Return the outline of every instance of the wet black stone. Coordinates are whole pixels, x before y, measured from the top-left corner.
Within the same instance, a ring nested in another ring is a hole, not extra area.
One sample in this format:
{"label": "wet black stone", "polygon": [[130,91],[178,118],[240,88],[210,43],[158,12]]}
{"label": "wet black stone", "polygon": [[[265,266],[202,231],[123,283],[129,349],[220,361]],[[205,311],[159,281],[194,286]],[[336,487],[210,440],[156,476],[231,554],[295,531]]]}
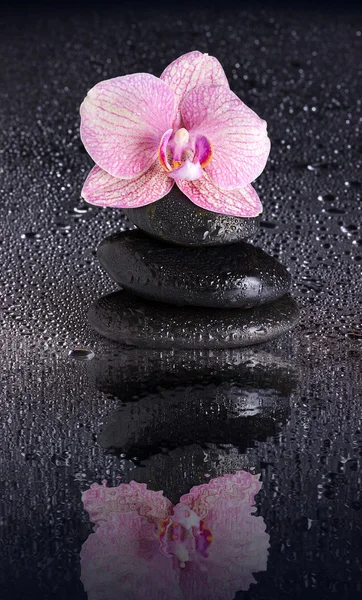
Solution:
{"label": "wet black stone", "polygon": [[163,348],[226,348],[247,346],[260,343],[278,336],[294,326],[298,322],[299,312],[297,304],[290,296],[286,295],[270,304],[246,310],[233,310],[209,309],[194,307],[180,307],[142,300],[128,292],[120,291],[102,297],[91,306],[89,313],[89,322],[94,329],[106,337],[126,345],[148,348],[154,347]]}
{"label": "wet black stone", "polygon": [[251,237],[258,231],[260,218],[246,218],[223,215],[202,209],[191,202],[175,185],[171,192],[159,201],[143,207],[123,210],[128,218],[139,228],[158,239],[186,246],[204,246],[228,244],[240,241]]}
{"label": "wet black stone", "polygon": [[98,249],[98,257],[104,269],[122,287],[143,297],[172,304],[227,308],[246,308],[270,302],[288,292],[290,287],[290,275],[283,265],[260,249],[244,242],[222,247],[183,248],[154,240],[140,231],[129,231],[113,235],[103,240]]}

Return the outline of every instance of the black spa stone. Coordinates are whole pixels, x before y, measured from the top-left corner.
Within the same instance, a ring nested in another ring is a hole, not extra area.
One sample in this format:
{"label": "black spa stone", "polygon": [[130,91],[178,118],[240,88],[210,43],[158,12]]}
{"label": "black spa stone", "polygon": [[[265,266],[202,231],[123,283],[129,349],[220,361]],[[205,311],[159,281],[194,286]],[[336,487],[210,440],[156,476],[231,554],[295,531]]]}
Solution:
{"label": "black spa stone", "polygon": [[102,297],[93,304],[89,311],[89,322],[96,331],[108,338],[126,345],[148,348],[227,348],[247,346],[267,341],[287,331],[297,323],[299,315],[298,305],[288,294],[269,304],[246,310],[238,309],[233,310],[209,309],[194,307],[179,307],[143,300],[125,291],[118,291]]}
{"label": "black spa stone", "polygon": [[101,242],[98,251],[98,257],[103,268],[120,286],[145,298],[178,305],[187,305],[226,308],[246,308],[270,302],[288,292],[290,287],[290,275],[283,265],[260,249],[245,242],[221,247],[183,248],[155,240],[141,232],[133,230],[112,235]]}
{"label": "black spa stone", "polygon": [[171,192],[161,200],[143,207],[131,209],[124,209],[125,215],[139,228],[158,239],[181,245],[190,246],[204,246],[228,244],[240,241],[253,236],[259,228],[260,218],[244,218],[218,214],[201,208],[192,203],[175,185]]}

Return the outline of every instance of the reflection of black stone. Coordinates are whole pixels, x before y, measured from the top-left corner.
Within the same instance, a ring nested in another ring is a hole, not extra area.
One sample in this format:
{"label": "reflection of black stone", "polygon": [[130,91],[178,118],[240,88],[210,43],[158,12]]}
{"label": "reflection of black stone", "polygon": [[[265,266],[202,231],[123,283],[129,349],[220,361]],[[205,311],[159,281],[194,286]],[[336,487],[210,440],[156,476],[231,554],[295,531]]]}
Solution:
{"label": "reflection of black stone", "polygon": [[122,402],[131,402],[146,395],[177,386],[210,383],[220,384],[225,381],[245,381],[251,388],[277,389],[281,396],[288,396],[296,387],[296,374],[289,361],[291,348],[278,340],[259,347],[212,350],[203,350],[161,351],[154,349],[146,350],[135,348],[114,349],[111,356],[97,357],[88,364],[88,375],[98,389],[122,399]]}
{"label": "reflection of black stone", "polygon": [[127,290],[146,298],[174,304],[226,308],[246,308],[271,302],[287,293],[290,287],[290,275],[283,265],[259,248],[243,242],[228,246],[201,248],[185,248],[157,241],[138,231],[128,231],[115,234],[103,240],[98,249],[98,257],[102,266],[115,281]]}
{"label": "reflection of black stone", "polygon": [[117,448],[121,452],[142,457],[159,452],[164,448],[171,449],[196,443],[202,446],[209,444],[223,445],[230,444],[243,452],[256,441],[276,434],[279,421],[285,420],[289,404],[288,397],[280,394],[278,390],[269,388],[255,388],[246,381],[225,381],[217,383],[209,383],[193,385],[181,385],[165,389],[161,389],[123,408],[112,417],[98,438],[99,443],[106,448]]}
{"label": "reflection of black stone", "polygon": [[139,464],[132,466],[130,471],[126,472],[125,477],[127,483],[134,480],[140,483],[146,483],[151,490],[163,490],[166,497],[175,504],[179,503],[181,495],[189,492],[192,486],[207,483],[212,478],[227,474],[233,474],[239,470],[243,470],[259,472],[259,466],[254,464],[248,454],[242,454],[232,447],[223,449],[209,445],[206,449],[197,444],[177,448],[166,453],[160,453],[150,456]]}
{"label": "reflection of black stone", "polygon": [[97,359],[88,369],[99,390],[118,396],[124,404],[121,408],[110,415],[98,436],[100,445],[112,452],[140,459],[143,464],[130,472],[130,478],[152,484],[153,489],[163,488],[175,500],[192,486],[205,481],[205,472],[215,476],[247,467],[243,453],[257,441],[276,435],[281,424],[288,420],[290,396],[296,386],[297,376],[290,364],[264,352],[253,352],[249,349],[243,352],[238,350],[200,355],[181,353],[172,364],[172,354],[168,357],[151,353],[134,350],[131,357],[124,353],[110,361]]}
{"label": "reflection of black stone", "polygon": [[186,246],[194,245],[198,246],[228,244],[240,241],[254,235],[258,229],[259,223],[259,218],[243,218],[224,215],[205,210],[192,203],[175,185],[172,190],[167,196],[156,202],[143,207],[132,209],[124,209],[125,213],[137,227],[157,238]]}
{"label": "reflection of black stone", "polygon": [[124,344],[148,348],[152,347],[165,348],[219,348],[238,347],[265,342],[287,331],[297,323],[299,315],[298,306],[288,294],[270,304],[248,309],[210,309],[195,307],[180,307],[141,300],[131,294],[121,291],[102,297],[91,306],[89,313],[89,321],[93,328],[106,337]]}
{"label": "reflection of black stone", "polygon": [[164,447],[171,448],[193,444],[231,444],[242,450],[251,445],[255,439],[262,439],[274,433],[278,423],[282,420],[289,403],[289,397],[296,385],[296,375],[291,366],[267,353],[252,354],[249,350],[244,357],[239,354],[234,363],[232,356],[221,362],[219,356],[201,356],[197,366],[197,356],[192,360],[186,355],[178,358],[172,365],[172,357],[167,364],[162,356],[157,360],[154,353],[149,357],[141,352],[127,359],[123,355],[110,361],[96,360],[90,369],[99,390],[117,396],[127,405],[113,415],[100,434],[99,440],[102,445],[109,448],[117,448],[132,455],[136,450],[144,455]]}

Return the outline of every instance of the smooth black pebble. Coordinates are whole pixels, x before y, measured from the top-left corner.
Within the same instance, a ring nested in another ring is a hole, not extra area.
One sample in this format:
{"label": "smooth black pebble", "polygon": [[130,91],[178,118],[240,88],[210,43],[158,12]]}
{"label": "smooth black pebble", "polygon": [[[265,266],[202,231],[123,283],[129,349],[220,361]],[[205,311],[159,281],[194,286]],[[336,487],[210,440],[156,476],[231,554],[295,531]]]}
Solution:
{"label": "smooth black pebble", "polygon": [[284,266],[260,249],[244,242],[222,247],[184,248],[154,240],[142,232],[133,230],[115,234],[103,240],[98,249],[98,258],[104,269],[121,287],[145,298],[182,306],[186,305],[221,308],[247,308],[271,302],[289,291],[291,278]]}
{"label": "smooth black pebble", "polygon": [[260,343],[281,335],[297,323],[299,316],[298,305],[288,294],[272,303],[246,310],[228,310],[187,307],[178,307],[143,300],[123,290],[102,297],[93,304],[89,311],[89,322],[96,331],[106,337],[126,345],[148,348],[226,348],[246,346]]}
{"label": "smooth black pebble", "polygon": [[123,209],[126,216],[140,229],[158,239],[186,246],[204,246],[230,244],[252,237],[259,229],[260,217],[250,218],[229,216],[206,210],[197,206],[188,199],[175,185],[171,192],[163,198],[146,206],[132,209]]}

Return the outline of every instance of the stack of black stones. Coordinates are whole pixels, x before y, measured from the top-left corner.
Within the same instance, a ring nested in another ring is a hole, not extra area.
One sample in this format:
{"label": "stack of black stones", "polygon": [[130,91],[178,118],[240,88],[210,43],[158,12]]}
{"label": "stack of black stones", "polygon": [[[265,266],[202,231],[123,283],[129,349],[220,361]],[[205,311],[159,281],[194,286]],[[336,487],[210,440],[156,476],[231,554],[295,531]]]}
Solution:
{"label": "stack of black stones", "polygon": [[291,279],[285,267],[261,249],[245,242],[258,231],[260,218],[245,218],[222,215],[199,208],[190,201],[175,187],[165,198],[147,206],[123,211],[138,229],[117,233],[103,240],[98,249],[98,257],[102,266],[114,281],[121,286],[121,290],[101,298],[90,308],[89,317],[91,325],[102,335],[124,344],[147,348],[226,348],[246,346],[267,341],[283,333],[297,323],[299,313],[297,305],[289,294]]}

